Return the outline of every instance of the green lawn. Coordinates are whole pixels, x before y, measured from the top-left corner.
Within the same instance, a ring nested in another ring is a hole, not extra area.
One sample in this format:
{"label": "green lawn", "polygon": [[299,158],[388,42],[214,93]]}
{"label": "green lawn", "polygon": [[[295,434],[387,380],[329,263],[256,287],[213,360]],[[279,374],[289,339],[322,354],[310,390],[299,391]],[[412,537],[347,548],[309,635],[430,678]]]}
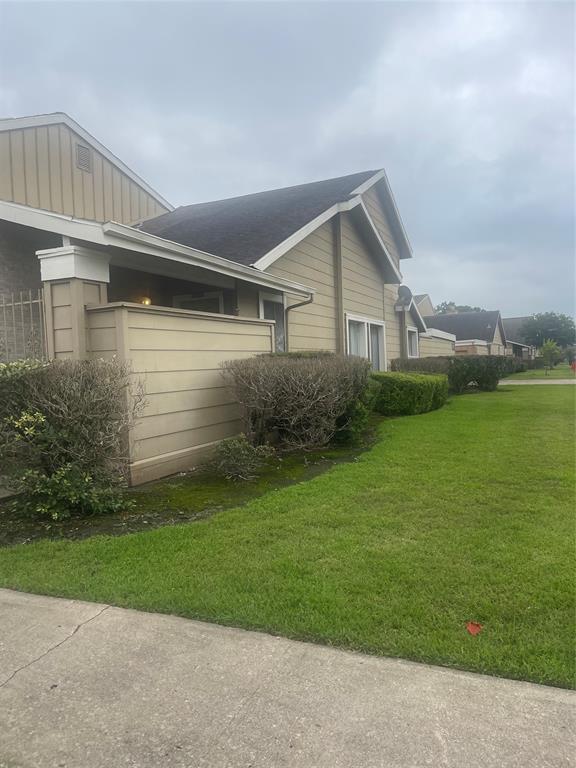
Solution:
{"label": "green lawn", "polygon": [[513,374],[507,378],[516,379],[544,379],[548,378],[555,379],[571,379],[575,378],[575,375],[568,363],[560,363],[547,373],[545,369],[533,369]]}
{"label": "green lawn", "polygon": [[[427,415],[384,421],[377,444],[353,463],[339,465],[315,479],[270,492],[240,508],[224,511],[201,521],[117,537],[96,537],[80,541],[43,541],[0,550],[0,585],[12,588],[183,615],[366,651],[564,686],[573,685],[574,675],[574,387],[512,388],[454,398],[444,409]],[[475,638],[465,631],[468,620],[480,622],[484,630]]]}

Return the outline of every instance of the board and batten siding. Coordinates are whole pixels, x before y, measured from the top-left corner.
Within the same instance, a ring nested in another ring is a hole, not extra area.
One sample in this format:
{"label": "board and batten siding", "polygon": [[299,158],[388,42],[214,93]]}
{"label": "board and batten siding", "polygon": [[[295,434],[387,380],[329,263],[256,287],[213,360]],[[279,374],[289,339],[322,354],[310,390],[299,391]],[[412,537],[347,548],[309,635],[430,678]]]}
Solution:
{"label": "board and batten siding", "polygon": [[[128,224],[168,212],[166,208],[81,137],[64,124],[49,125],[0,131],[0,199],[75,217],[103,222],[110,220]],[[77,144],[90,150],[91,171],[81,170],[77,164],[76,151]]]}
{"label": "board and batten siding", "polygon": [[241,410],[222,374],[221,364],[228,360],[245,358],[273,350],[273,324],[266,321],[167,308],[145,307],[123,304],[88,309],[89,325],[88,353],[90,357],[110,357],[114,355],[130,361],[134,377],[143,383],[146,400],[145,408],[130,435],[131,482],[137,484],[192,468],[207,459],[218,440],[240,433],[242,427]]}
{"label": "board and batten siding", "polygon": [[[316,291],[313,302],[307,305],[288,312],[288,335],[290,351],[318,350],[337,351],[337,309],[335,284],[334,251],[334,236],[332,222],[327,222],[320,227],[272,264],[266,271],[271,274],[309,286]],[[295,299],[292,303],[296,303],[302,299]]]}
{"label": "board and batten siding", "polygon": [[372,187],[363,194],[362,198],[370,216],[380,235],[388,251],[392,257],[397,267],[399,266],[400,256],[393,234],[389,218],[380,200],[376,187]]}

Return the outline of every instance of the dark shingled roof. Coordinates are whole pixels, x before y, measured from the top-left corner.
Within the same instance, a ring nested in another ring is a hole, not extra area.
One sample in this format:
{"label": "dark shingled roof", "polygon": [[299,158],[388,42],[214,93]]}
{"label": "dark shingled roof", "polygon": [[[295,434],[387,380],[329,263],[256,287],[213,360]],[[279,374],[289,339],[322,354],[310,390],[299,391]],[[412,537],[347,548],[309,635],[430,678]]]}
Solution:
{"label": "dark shingled roof", "polygon": [[139,229],[151,234],[246,265],[251,265],[291,235],[337,203],[346,201],[355,189],[379,171],[371,170],[333,179],[252,194],[234,198],[180,207],[175,210],[144,222]]}
{"label": "dark shingled roof", "polygon": [[435,328],[455,335],[457,340],[477,339],[492,342],[497,324],[501,323],[500,312],[496,311],[468,312],[449,314],[440,314],[424,317],[426,324],[429,328]]}

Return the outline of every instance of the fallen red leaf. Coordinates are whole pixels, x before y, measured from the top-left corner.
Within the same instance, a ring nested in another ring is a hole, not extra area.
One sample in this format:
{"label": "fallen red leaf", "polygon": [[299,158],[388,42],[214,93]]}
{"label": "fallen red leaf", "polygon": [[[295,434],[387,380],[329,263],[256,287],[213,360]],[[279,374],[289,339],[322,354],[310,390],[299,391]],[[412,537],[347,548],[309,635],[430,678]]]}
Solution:
{"label": "fallen red leaf", "polygon": [[475,622],[470,621],[466,624],[466,628],[468,633],[474,636],[478,635],[483,628],[482,624]]}

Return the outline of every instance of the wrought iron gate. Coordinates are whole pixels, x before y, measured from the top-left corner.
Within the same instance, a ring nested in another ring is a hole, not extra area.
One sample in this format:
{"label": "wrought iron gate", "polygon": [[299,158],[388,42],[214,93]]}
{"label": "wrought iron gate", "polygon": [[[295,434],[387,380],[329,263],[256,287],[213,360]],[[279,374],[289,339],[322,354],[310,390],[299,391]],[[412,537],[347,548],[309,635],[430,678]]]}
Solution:
{"label": "wrought iron gate", "polygon": [[42,289],[37,289],[17,293],[5,294],[0,294],[0,362],[7,362],[27,358],[46,359],[46,331],[45,327]]}

